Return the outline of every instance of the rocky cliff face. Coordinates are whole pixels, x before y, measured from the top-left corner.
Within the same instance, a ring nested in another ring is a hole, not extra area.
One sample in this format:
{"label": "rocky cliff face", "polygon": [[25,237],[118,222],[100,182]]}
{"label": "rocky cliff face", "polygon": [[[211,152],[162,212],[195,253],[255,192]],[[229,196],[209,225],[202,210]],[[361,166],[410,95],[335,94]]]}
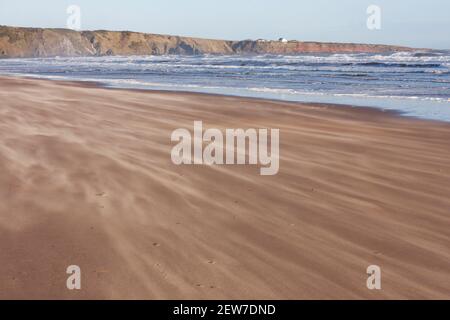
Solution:
{"label": "rocky cliff face", "polygon": [[48,57],[59,56],[88,56],[111,55],[129,55],[198,54],[271,54],[326,53],[375,52],[408,51],[412,49],[404,47],[377,45],[289,41],[285,43],[277,41],[255,41],[251,40],[239,41],[214,40],[164,35],[149,34],[125,31],[120,32],[108,31],[87,31],[79,32],[63,29],[19,28],[14,27],[0,26],[0,58]]}

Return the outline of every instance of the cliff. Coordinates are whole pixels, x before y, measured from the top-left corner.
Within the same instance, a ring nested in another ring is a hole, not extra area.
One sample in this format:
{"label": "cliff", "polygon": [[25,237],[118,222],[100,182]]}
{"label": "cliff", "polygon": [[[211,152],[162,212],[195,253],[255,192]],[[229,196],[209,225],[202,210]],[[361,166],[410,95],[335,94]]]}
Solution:
{"label": "cliff", "polygon": [[215,40],[163,35],[141,33],[125,31],[84,31],[80,32],[64,29],[20,28],[16,27],[0,26],[0,58],[48,57],[57,56],[88,56],[111,55],[136,55],[191,54],[271,54],[324,53],[378,52],[409,51],[410,48],[394,46],[342,43],[327,43],[290,41],[285,43],[278,41],[255,41],[251,40],[237,41]]}

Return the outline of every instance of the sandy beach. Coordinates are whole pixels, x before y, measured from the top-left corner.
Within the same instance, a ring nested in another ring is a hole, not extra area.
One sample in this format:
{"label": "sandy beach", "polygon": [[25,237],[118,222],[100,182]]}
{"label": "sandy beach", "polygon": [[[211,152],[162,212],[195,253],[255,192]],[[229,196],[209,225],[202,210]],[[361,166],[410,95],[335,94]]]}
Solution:
{"label": "sandy beach", "polygon": [[[450,124],[403,117],[382,110],[325,105],[314,105],[202,94],[105,89],[90,84],[1,77],[0,82],[0,299],[370,299],[449,299],[450,289]],[[176,166],[171,161],[171,132],[178,128],[191,128],[194,120],[202,120],[206,128],[280,128],[280,167],[277,176],[261,176],[257,167],[244,165],[212,166]],[[71,291],[66,288],[66,267],[77,264],[82,269],[82,289]],[[367,290],[366,267],[377,264],[382,269],[382,290]]]}

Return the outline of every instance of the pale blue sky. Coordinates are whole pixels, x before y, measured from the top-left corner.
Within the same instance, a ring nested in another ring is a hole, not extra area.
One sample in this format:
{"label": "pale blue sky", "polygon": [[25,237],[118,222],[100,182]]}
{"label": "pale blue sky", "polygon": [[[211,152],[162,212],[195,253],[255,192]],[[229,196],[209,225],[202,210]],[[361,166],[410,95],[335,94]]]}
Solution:
{"label": "pale blue sky", "polygon": [[[67,18],[66,9],[69,4],[78,4],[82,11],[82,29],[89,30],[96,29],[123,30],[236,40],[250,38],[265,38],[272,39],[282,37],[303,40],[397,44],[418,47],[445,48],[450,50],[450,0],[444,0],[219,0],[69,0],[0,0],[0,24],[5,25],[40,27],[65,27]],[[369,31],[366,26],[367,15],[366,10],[370,4],[380,5],[382,12],[382,30]]]}

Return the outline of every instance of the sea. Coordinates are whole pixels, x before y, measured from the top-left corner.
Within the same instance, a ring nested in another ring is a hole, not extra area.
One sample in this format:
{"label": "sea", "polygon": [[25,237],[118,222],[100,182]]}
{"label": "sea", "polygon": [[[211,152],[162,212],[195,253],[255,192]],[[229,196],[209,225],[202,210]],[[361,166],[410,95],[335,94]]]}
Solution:
{"label": "sea", "polygon": [[450,122],[450,51],[418,51],[380,54],[312,54],[290,55],[206,55],[184,56],[175,55],[159,56],[128,56],[79,57],[69,58],[63,57],[23,59],[0,59],[0,75],[18,75],[60,80],[96,81],[106,87],[198,92],[303,102],[328,103],[379,108],[385,110],[395,110],[406,116]]}

